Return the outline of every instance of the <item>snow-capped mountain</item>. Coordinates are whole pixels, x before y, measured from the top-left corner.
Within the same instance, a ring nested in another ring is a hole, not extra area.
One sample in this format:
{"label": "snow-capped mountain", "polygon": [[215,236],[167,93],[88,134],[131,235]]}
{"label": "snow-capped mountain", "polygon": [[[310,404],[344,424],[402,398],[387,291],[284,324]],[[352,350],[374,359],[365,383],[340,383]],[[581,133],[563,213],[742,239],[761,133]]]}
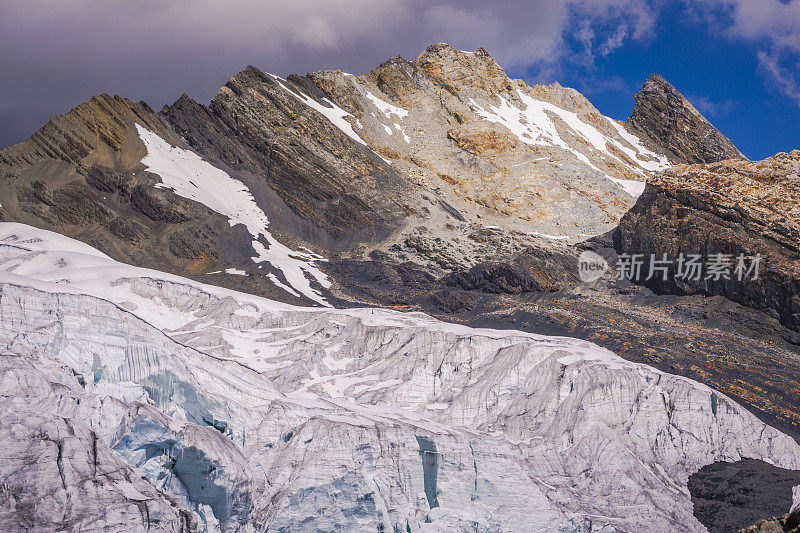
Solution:
{"label": "snow-capped mountain", "polygon": [[[51,121],[27,142],[0,151],[0,214],[3,220],[27,223],[75,236],[126,262],[192,276],[206,281],[295,302],[324,304],[324,291],[332,285],[318,263],[322,258],[364,247],[394,254],[394,246],[427,233],[455,243],[469,226],[498,227],[534,237],[571,240],[609,231],[641,193],[646,177],[682,158],[673,145],[696,150],[723,137],[665,81],[648,81],[634,111],[635,126],[604,117],[579,92],[556,84],[531,86],[510,78],[484,49],[466,53],[441,43],[428,48],[412,62],[398,57],[361,76],[327,70],[286,79],[249,67],[231,78],[207,107],[184,96],[157,115],[145,104],[102,95]],[[688,116],[706,129],[702,138],[681,138],[664,109],[678,116]],[[457,263],[472,266],[465,243],[456,243]],[[656,131],[666,139],[661,147]]]}
{"label": "snow-capped mountain", "polygon": [[117,262],[83,243],[23,224],[0,224],[0,312],[2,344],[2,475],[6,500],[1,523],[91,530],[164,531],[201,529],[231,531],[300,530],[521,531],[702,531],[686,487],[689,474],[712,462],[756,458],[785,468],[800,469],[800,445],[763,423],[732,400],[696,382],[624,360],[593,344],[575,339],[456,326],[420,314],[374,309],[333,310],[297,307]]}
{"label": "snow-capped mountain", "polygon": [[[282,77],[249,66],[229,79],[207,106],[184,96],[159,112],[119,96],[99,95],[48,123],[27,141],[0,151],[0,335],[3,343],[0,433],[0,522],[6,529],[320,531],[703,531],[714,518],[698,507],[697,485],[716,495],[734,489],[715,473],[749,458],[787,485],[798,465],[799,387],[797,180],[798,151],[751,163],[673,87],[657,74],[647,79],[626,122],[604,116],[575,89],[512,80],[483,47],[470,53],[437,43],[411,61],[398,56],[359,76],[335,70]],[[767,259],[762,281],[741,285],[726,280],[678,286],[613,279],[619,253],[758,253]],[[600,255],[610,272],[595,283],[580,283],[576,263],[584,251]],[[741,527],[789,511],[791,490],[776,490],[768,511],[725,521]],[[745,497],[758,509],[771,478],[767,475]],[[713,514],[725,514],[740,494],[721,496]]]}

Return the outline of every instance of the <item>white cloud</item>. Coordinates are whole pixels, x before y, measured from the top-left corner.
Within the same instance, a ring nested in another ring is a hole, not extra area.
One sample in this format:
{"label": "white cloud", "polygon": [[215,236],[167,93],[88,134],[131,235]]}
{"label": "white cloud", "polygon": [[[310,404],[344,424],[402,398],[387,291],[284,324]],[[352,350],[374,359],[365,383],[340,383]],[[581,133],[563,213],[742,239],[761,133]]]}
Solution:
{"label": "white cloud", "polygon": [[[779,53],[773,52],[759,51],[758,54],[759,63],[761,67],[778,89],[782,93],[797,101],[800,106],[800,83],[795,75],[787,69],[781,66]],[[800,64],[799,62],[796,69],[800,71]]]}
{"label": "white cloud", "polygon": [[701,113],[707,117],[716,117],[724,115],[730,112],[738,105],[736,101],[729,99],[722,101],[715,101],[706,96],[700,95],[688,95],[687,98]]}
{"label": "white cloud", "polygon": [[598,57],[606,57],[623,46],[629,40],[644,40],[651,36],[661,9],[659,0],[576,0],[568,2],[570,17],[562,30],[580,46],[578,63],[591,68]]}
{"label": "white cloud", "polygon": [[688,5],[711,26],[730,38],[755,43],[759,48],[757,55],[760,67],[768,80],[776,86],[779,91],[800,103],[800,13],[800,0],[702,0],[698,2],[696,0]]}
{"label": "white cloud", "polygon": [[625,40],[629,35],[629,27],[625,24],[621,24],[615,33],[607,37],[605,41],[598,48],[600,55],[606,56],[622,46]]}
{"label": "white cloud", "polygon": [[441,41],[447,42],[458,48],[473,50],[482,45],[505,66],[525,66],[538,62],[550,60],[561,48],[562,34],[567,15],[567,0],[520,2],[494,2],[488,10],[485,2],[472,1],[440,4],[432,2],[424,10],[423,18],[428,28],[428,32],[436,42]]}
{"label": "white cloud", "polygon": [[[749,40],[766,43],[766,48],[758,51],[759,66],[780,92],[793,99],[800,105],[800,42],[800,0],[792,0],[788,2],[782,2],[778,0],[735,0],[734,5],[734,22],[729,31],[732,35]],[[786,67],[787,63],[795,68]]]}
{"label": "white cloud", "polygon": [[751,40],[765,40],[771,42],[775,47],[787,48],[795,52],[800,52],[800,0],[792,0],[788,2],[782,2],[778,0],[726,0],[727,3],[732,5],[734,22],[729,31],[732,35]]}

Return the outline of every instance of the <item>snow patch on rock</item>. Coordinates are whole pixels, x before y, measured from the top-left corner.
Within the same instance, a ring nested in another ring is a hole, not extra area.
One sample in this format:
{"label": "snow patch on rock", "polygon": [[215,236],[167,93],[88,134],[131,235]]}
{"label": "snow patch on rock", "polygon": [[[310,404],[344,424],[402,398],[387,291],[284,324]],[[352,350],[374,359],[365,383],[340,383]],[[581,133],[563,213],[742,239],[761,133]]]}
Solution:
{"label": "snow patch on rock", "polygon": [[628,194],[634,198],[638,198],[644,191],[647,182],[641,181],[627,180],[618,178],[608,177],[608,179],[616,183],[622,187]]}
{"label": "snow patch on rock", "polygon": [[[569,152],[596,171],[601,172],[589,159],[586,155],[569,144],[560,134],[553,117],[556,117],[565,123],[570,133],[587,144],[587,148],[595,151],[641,174],[645,171],[657,171],[669,166],[667,159],[654,153],[643,146],[638,138],[624,130],[624,128],[611,119],[603,117],[618,133],[623,142],[602,132],[595,126],[583,121],[577,113],[563,109],[551,103],[536,99],[517,89],[517,94],[523,105],[522,109],[513,105],[500,95],[500,106],[489,105],[488,111],[471,99],[470,103],[474,111],[485,120],[502,125],[512,132],[519,140],[529,145],[550,146],[557,146]],[[634,164],[624,160],[610,150],[609,145],[629,156]]]}
{"label": "snow patch on rock", "polygon": [[276,81],[284,89],[291,95],[305,104],[323,115],[335,126],[356,142],[362,145],[367,146],[363,140],[353,129],[351,124],[347,119],[353,116],[328,99],[324,99],[326,106],[303,94],[294,91],[286,85],[286,80],[277,76],[270,74]]}
{"label": "snow patch on rock", "polygon": [[[332,284],[327,277],[314,263],[320,260],[319,256],[291,249],[281,243],[270,233],[268,217],[258,205],[246,185],[230,176],[224,171],[210,164],[194,152],[171,145],[158,135],[137,124],[138,133],[147,150],[147,154],[142,160],[148,171],[161,176],[162,183],[155,187],[171,188],[178,195],[200,203],[229,218],[231,225],[244,224],[253,239],[252,244],[257,254],[252,260],[257,263],[267,262],[281,272],[287,283],[280,282],[274,273],[270,277],[280,287],[295,295],[301,295],[321,305],[328,305],[318,289],[311,286],[312,281],[327,289]],[[227,273],[239,273],[230,269],[226,269]],[[267,247],[261,242],[266,241]]]}
{"label": "snow patch on rock", "polygon": [[367,90],[366,96],[387,118],[391,118],[391,115],[395,115],[400,119],[402,119],[409,115],[409,111],[384,101]]}

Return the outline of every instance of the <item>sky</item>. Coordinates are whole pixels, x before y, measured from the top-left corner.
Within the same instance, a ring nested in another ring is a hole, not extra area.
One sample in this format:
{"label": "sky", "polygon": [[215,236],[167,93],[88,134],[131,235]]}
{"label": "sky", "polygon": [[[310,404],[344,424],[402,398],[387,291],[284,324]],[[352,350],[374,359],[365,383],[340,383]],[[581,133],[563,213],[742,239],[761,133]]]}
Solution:
{"label": "sky", "polygon": [[413,59],[430,43],[447,42],[464,51],[484,46],[511,76],[532,83],[559,82],[583,92],[603,114],[622,120],[629,116],[635,95],[648,75],[656,71],[673,84],[752,160],[800,148],[800,0],[462,0],[292,0],[0,0],[0,148],[23,141],[51,118],[102,92],[145,101],[157,110],[185,93],[206,104],[229,78],[249,64],[280,75],[332,68],[360,74],[397,55]]}

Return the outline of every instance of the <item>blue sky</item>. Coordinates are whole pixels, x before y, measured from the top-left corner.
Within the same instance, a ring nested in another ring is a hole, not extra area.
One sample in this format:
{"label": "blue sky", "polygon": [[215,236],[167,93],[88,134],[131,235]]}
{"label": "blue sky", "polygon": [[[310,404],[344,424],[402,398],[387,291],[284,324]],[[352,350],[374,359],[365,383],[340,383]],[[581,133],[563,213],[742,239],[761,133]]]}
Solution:
{"label": "blue sky", "polygon": [[206,104],[229,78],[248,64],[281,75],[331,68],[359,74],[398,54],[413,59],[430,43],[447,42],[465,51],[484,46],[512,76],[531,82],[557,81],[580,90],[605,114],[622,120],[630,114],[634,95],[649,74],[659,72],[682,92],[750,158],[759,158],[800,147],[800,0],[493,0],[245,0],[68,0],[27,0],[0,4],[0,147],[24,140],[49,119],[104,91],[147,102],[157,110],[185,93]]}
{"label": "blue sky", "polygon": [[[577,64],[566,59],[558,72],[558,82],[580,89],[602,113],[617,119],[627,119],[633,105],[632,95],[639,90],[643,81],[653,72],[661,74],[680,91],[750,159],[762,159],[780,151],[800,150],[800,101],[782,89],[759,62],[759,52],[769,45],[768,39],[746,40],[730,36],[704,19],[689,16],[683,4],[675,3],[665,7],[648,36],[642,39],[628,39],[623,45],[606,55],[595,54],[591,65]],[[552,75],[538,73],[538,68],[514,68],[514,75],[534,81],[547,81]],[[581,49],[573,34],[568,34],[567,41],[573,50]]]}

